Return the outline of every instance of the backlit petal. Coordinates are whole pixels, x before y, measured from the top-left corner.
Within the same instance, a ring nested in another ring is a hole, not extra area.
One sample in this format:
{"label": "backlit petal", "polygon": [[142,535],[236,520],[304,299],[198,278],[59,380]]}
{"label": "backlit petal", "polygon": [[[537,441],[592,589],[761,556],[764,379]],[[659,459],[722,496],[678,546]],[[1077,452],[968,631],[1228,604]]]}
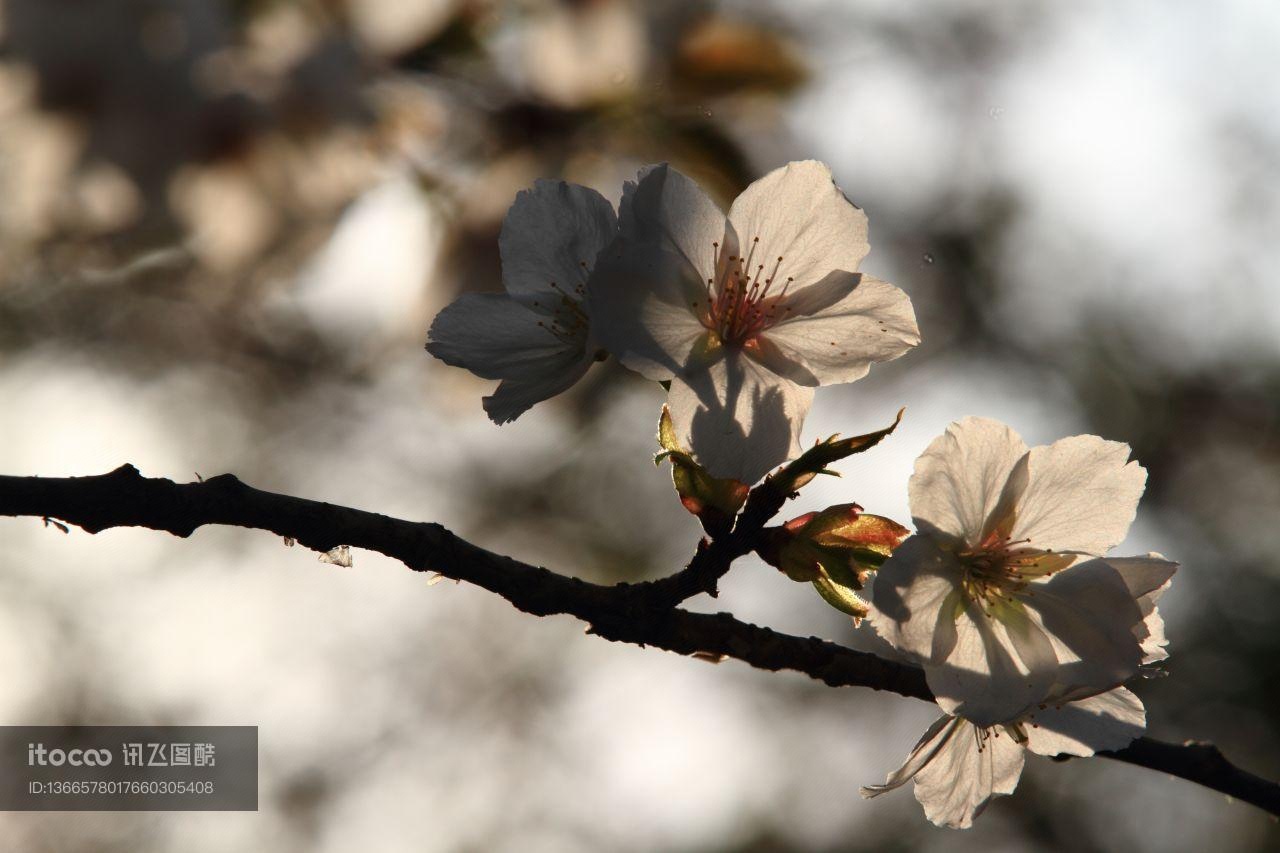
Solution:
{"label": "backlit petal", "polygon": [[587,371],[595,360],[591,351],[576,353],[565,351],[540,360],[528,362],[518,375],[503,379],[493,394],[482,399],[484,409],[494,423],[503,424],[514,420],[535,404],[559,394],[575,384]]}
{"label": "backlit petal", "polygon": [[619,211],[620,237],[630,246],[649,245],[670,252],[684,259],[697,274],[697,280],[704,282],[716,276],[715,255],[736,255],[736,241],[723,213],[694,181],[664,163],[642,169],[636,182],[627,182]]}
{"label": "backlit petal", "polygon": [[428,352],[448,364],[465,368],[483,378],[498,379],[524,376],[532,365],[565,359],[574,363],[587,344],[587,329],[583,325],[568,341],[551,332],[549,317],[535,311],[507,294],[464,294],[436,315],[429,332]]}
{"label": "backlit petal", "polygon": [[814,285],[779,304],[784,319],[762,334],[787,359],[804,366],[814,385],[851,382],[865,375],[871,364],[898,358],[920,342],[911,302],[904,292],[888,283],[857,273],[833,272]]}
{"label": "backlit petal", "polygon": [[1162,592],[1166,589],[1179,564],[1169,560],[1156,553],[1151,553],[1145,556],[1135,557],[1106,557],[1105,562],[1118,572],[1130,593],[1136,598]]}
{"label": "backlit petal", "polygon": [[1079,551],[1100,556],[1124,539],[1133,520],[1139,500],[1145,488],[1146,472],[1138,463],[1128,461],[1130,450],[1127,445],[1090,435],[1082,435],[1063,439],[1049,446],[1033,448],[1010,478],[1010,491],[1015,492],[1016,520],[1010,534],[1014,540],[1030,539],[1029,547],[1059,551]]}
{"label": "backlit petal", "polygon": [[891,645],[922,663],[932,660],[945,661],[955,646],[955,622],[959,611],[961,570],[953,554],[940,549],[931,537],[916,535],[903,542],[877,572],[873,582],[871,599],[873,607],[868,618],[876,633]]}
{"label": "backlit petal", "polygon": [[428,352],[449,364],[465,368],[483,378],[504,380],[494,394],[482,400],[485,410],[495,422],[501,424],[513,420],[537,402],[558,394],[572,385],[586,372],[593,360],[585,325],[573,329],[573,334],[557,335],[550,330],[551,316],[533,309],[507,294],[465,294],[438,313],[429,332]]}
{"label": "backlit petal", "polygon": [[752,484],[773,468],[798,454],[800,429],[812,401],[813,391],[774,374],[732,347],[723,347],[718,358],[708,366],[673,378],[669,398],[671,417],[681,441],[713,477],[735,479]]}
{"label": "backlit petal", "polygon": [[962,720],[944,715],[933,722],[919,740],[901,767],[889,774],[883,784],[863,786],[859,791],[864,798],[870,799],[899,787],[914,778],[936,755],[950,737],[954,735],[957,727],[963,724]]}
{"label": "backlit petal", "polygon": [[1088,757],[1099,751],[1122,749],[1142,734],[1145,728],[1145,710],[1137,696],[1122,686],[1104,693],[1081,700],[1036,711],[1029,716],[1024,726],[1027,737],[1027,748],[1038,754],[1049,756],[1064,754]]}
{"label": "backlit petal", "polygon": [[917,461],[909,485],[910,504],[917,528],[950,545],[977,545],[981,540],[997,507],[1010,472],[1027,450],[1025,443],[1010,427],[991,419],[968,417],[948,427],[946,433],[933,441]]}
{"label": "backlit petal", "polygon": [[760,266],[767,277],[777,266],[777,279],[794,278],[793,291],[815,284],[833,270],[855,271],[869,250],[866,215],[851,203],[834,183],[829,168],[816,160],[790,163],[773,171],[751,184],[734,202],[728,215],[737,234],[741,253],[749,257],[750,272],[754,274]]}
{"label": "backlit petal", "polygon": [[1156,606],[1160,597],[1168,588],[1178,564],[1167,560],[1161,555],[1153,553],[1144,557],[1106,558],[1106,562],[1119,572],[1130,593],[1135,596],[1144,619],[1143,626],[1135,631],[1141,643],[1143,655],[1142,663],[1147,664],[1168,658],[1167,643],[1163,620]]}
{"label": "backlit petal", "polygon": [[667,380],[677,373],[692,369],[695,353],[706,338],[708,330],[699,319],[699,313],[706,310],[707,292],[705,285],[698,280],[698,272],[681,257],[650,244],[624,245],[620,241],[602,254],[590,279],[589,288],[593,335],[626,366],[653,380]]}
{"label": "backlit petal", "polygon": [[539,180],[530,189],[519,192],[503,223],[499,241],[504,286],[512,293],[553,292],[552,281],[561,292],[571,295],[579,288],[585,289],[587,275],[599,252],[612,241],[617,232],[617,220],[611,204],[595,190],[561,181]]}
{"label": "backlit petal", "polygon": [[1053,643],[1059,664],[1057,683],[1062,692],[1083,689],[1098,693],[1119,685],[1136,673],[1143,655],[1135,629],[1143,626],[1143,614],[1118,572],[1102,560],[1096,559],[1070,567],[1044,582],[1030,584],[1020,597],[1032,619],[1038,623]]}
{"label": "backlit petal", "polygon": [[1034,624],[1018,608],[1011,608],[997,619],[976,603],[966,600],[963,612],[955,620],[956,639],[953,651],[943,660],[933,659],[924,664],[926,678],[939,706],[948,713],[963,716],[980,727],[1012,721],[1046,696],[1054,685],[1057,669],[1053,646],[1040,627]]}
{"label": "backlit petal", "polygon": [[1016,788],[1025,760],[1025,750],[1013,737],[998,727],[982,734],[968,721],[957,719],[952,733],[930,761],[915,776],[915,796],[923,806],[927,818],[936,825],[958,828],[967,828],[995,797],[1011,794]]}

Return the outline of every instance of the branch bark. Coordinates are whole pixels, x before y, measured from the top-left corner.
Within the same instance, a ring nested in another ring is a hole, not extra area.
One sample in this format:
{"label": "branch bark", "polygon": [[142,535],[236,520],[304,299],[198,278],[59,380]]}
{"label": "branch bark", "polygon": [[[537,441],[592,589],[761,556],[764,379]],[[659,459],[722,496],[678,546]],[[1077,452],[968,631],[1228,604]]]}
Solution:
{"label": "branch bark", "polygon": [[[698,614],[674,606],[694,592],[711,591],[731,560],[741,555],[750,530],[743,528],[744,541],[704,544],[685,571],[653,583],[604,586],[561,575],[486,550],[454,535],[439,524],[407,521],[365,511],[254,489],[229,474],[186,485],[142,476],[134,466],[125,465],[105,475],[70,478],[0,476],[0,516],[59,519],[94,533],[113,527],[142,527],[186,537],[204,525],[227,525],[269,531],[322,553],[341,545],[370,549],[398,560],[415,571],[431,571],[480,586],[532,615],[568,614],[587,622],[590,633],[615,641],[655,647],[686,655],[734,658],[767,671],[795,670],[830,685],[869,687],[927,701],[934,701],[921,670],[812,637],[801,638],[743,622],[726,613]],[[1122,750],[1099,755],[1184,778],[1280,816],[1280,786],[1232,765],[1215,746],[1202,743],[1171,744],[1143,737]]]}

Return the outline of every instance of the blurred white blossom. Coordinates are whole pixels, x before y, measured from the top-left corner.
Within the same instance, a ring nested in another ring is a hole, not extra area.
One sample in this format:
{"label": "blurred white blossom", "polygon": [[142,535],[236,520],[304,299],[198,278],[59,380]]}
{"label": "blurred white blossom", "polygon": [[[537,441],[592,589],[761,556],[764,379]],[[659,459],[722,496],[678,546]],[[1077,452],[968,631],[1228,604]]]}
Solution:
{"label": "blurred white blossom", "polygon": [[525,17],[512,16],[493,41],[494,60],[516,84],[531,94],[566,108],[574,108],[621,98],[636,91],[644,77],[649,58],[647,27],[633,5],[615,0],[597,0],[597,2],[574,4],[552,3],[530,10]]}

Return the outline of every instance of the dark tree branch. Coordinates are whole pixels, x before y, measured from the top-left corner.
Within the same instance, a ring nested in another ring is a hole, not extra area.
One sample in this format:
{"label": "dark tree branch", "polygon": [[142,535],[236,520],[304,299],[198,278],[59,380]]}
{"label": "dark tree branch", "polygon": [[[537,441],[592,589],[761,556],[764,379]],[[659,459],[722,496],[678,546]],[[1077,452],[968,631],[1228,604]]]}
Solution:
{"label": "dark tree branch", "polygon": [[632,585],[631,589],[641,607],[658,610],[673,608],[688,599],[702,593],[717,597],[719,580],[727,573],[735,560],[751,552],[760,544],[762,532],[767,524],[780,510],[792,493],[782,485],[782,480],[771,477],[752,490],[731,532],[726,535],[700,542],[695,555],[684,570],[658,580]]}
{"label": "dark tree branch", "polygon": [[748,554],[762,544],[762,534],[766,526],[800,487],[820,473],[831,473],[829,465],[871,448],[893,433],[901,421],[905,408],[898,410],[893,423],[886,428],[865,434],[841,439],[838,435],[819,442],[752,488],[730,532],[701,542],[693,558],[684,570],[661,579],[632,586],[632,592],[643,605],[657,609],[671,608],[700,593],[718,596],[718,581],[727,573],[735,560]]}
{"label": "dark tree branch", "polygon": [[[796,670],[832,686],[862,686],[933,702],[922,671],[815,638],[794,637],[740,621],[728,614],[696,614],[678,608],[669,600],[688,591],[711,591],[744,543],[726,539],[702,547],[682,575],[698,583],[663,588],[663,583],[605,586],[570,578],[487,551],[458,537],[438,524],[406,521],[364,511],[257,490],[228,474],[188,485],[144,477],[127,464],[105,475],[78,478],[0,477],[0,515],[64,520],[93,534],[112,527],[143,527],[187,537],[201,526],[215,524],[267,530],[322,553],[344,544],[383,553],[418,571],[432,571],[494,591],[520,610],[536,615],[569,614],[588,623],[590,632],[614,641],[653,646],[681,654],[734,658],[764,670]],[[1233,766],[1214,746],[1198,743],[1178,745],[1142,738],[1125,749],[1099,755],[1185,778],[1280,816],[1280,786]],[[786,495],[780,495],[768,515],[775,515]],[[654,587],[668,593],[656,597]]]}

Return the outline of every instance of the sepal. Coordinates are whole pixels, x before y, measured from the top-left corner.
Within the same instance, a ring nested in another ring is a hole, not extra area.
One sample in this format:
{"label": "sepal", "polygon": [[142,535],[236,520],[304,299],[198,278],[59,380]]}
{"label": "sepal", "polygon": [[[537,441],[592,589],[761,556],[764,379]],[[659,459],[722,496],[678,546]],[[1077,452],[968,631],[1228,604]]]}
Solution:
{"label": "sepal", "polygon": [[843,504],[800,516],[781,526],[765,529],[757,554],[797,582],[810,582],[827,603],[858,620],[867,615],[868,606],[857,594],[864,586],[869,573],[877,569],[910,534],[906,528],[888,518],[863,513],[858,504]]}
{"label": "sepal", "polygon": [[792,494],[819,474],[839,476],[838,472],[828,468],[832,463],[869,449],[877,444],[896,429],[902,418],[905,408],[899,410],[893,423],[885,428],[868,434],[844,438],[834,435],[827,439],[819,441],[811,448],[770,477],[776,487]]}
{"label": "sepal", "polygon": [[748,485],[737,480],[712,478],[679,443],[668,408],[664,405],[659,423],[658,440],[663,450],[655,456],[655,465],[667,460],[672,464],[672,480],[682,505],[699,519],[705,531],[713,537],[725,535],[732,529],[736,515],[746,501],[749,491]]}

